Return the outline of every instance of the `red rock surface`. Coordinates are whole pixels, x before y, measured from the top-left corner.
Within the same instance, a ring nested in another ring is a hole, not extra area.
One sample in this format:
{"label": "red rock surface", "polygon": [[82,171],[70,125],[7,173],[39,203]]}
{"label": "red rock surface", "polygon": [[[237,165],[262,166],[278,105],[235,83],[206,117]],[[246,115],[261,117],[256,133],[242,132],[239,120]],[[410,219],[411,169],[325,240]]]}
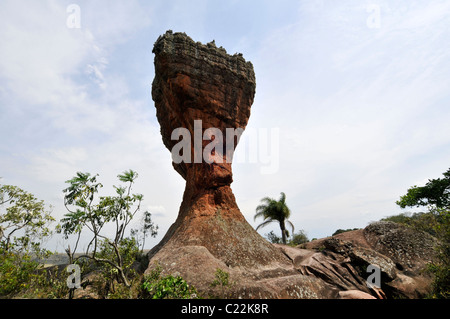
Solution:
{"label": "red rock surface", "polygon": [[[156,40],[154,48],[155,58],[155,76],[152,91],[164,145],[171,151],[179,141],[171,139],[173,129],[182,128],[189,130],[191,138],[191,161],[172,164],[174,168],[187,182],[178,217],[159,244],[149,252],[150,262],[147,273],[159,264],[165,273],[180,275],[193,285],[205,296],[244,298],[364,298],[406,297],[413,298],[424,296],[429,289],[430,279],[420,273],[432,256],[433,240],[422,234],[391,224],[375,223],[362,230],[345,233],[306,244],[301,249],[282,245],[272,245],[258,234],[246,221],[239,209],[230,186],[233,180],[232,163],[226,161],[224,149],[218,149],[212,154],[207,154],[208,158],[214,158],[216,162],[195,162],[195,120],[202,120],[202,132],[209,128],[217,128],[225,135],[227,128],[246,128],[256,88],[253,66],[239,54],[228,55],[224,48],[217,48],[213,42],[206,45],[194,41],[185,34],[168,32]],[[382,288],[369,288],[366,283],[367,274],[366,269],[369,264],[377,264],[381,269]],[[230,284],[225,295],[223,290],[211,286],[217,268],[230,274]],[[202,141],[201,151],[212,141]]]}
{"label": "red rock surface", "polygon": [[[201,163],[195,163],[195,139],[194,120],[201,120],[203,132],[209,128],[218,128],[224,134],[224,143],[226,148],[226,128],[245,129],[250,115],[250,110],[254,97],[256,85],[253,66],[239,54],[228,55],[224,48],[218,48],[212,43],[205,45],[194,41],[185,34],[168,31],[156,41],[153,52],[155,53],[155,76],[152,88],[152,96],[154,100],[164,145],[170,150],[180,141],[171,139],[173,130],[181,127],[188,129],[191,135],[191,162],[173,163],[174,168],[186,181],[186,186],[178,217],[161,242],[150,253],[151,257],[161,250],[172,251],[184,246],[203,246],[216,258],[229,266],[257,267],[276,262],[287,264],[288,259],[264,239],[248,224],[239,209],[230,186],[232,182],[232,171],[231,162],[226,162],[226,153],[222,150],[217,150],[213,155],[223,157],[223,163],[218,162],[208,163],[203,159]],[[207,140],[202,143],[202,149],[212,141]],[[234,141],[233,151],[237,144],[237,137]]]}
{"label": "red rock surface", "polygon": [[[170,150],[179,142],[170,138],[174,129],[182,127],[189,130],[192,138],[191,163],[174,164],[175,168],[187,182],[188,186],[198,190],[221,186],[229,186],[232,181],[231,163],[214,164],[200,163],[194,163],[194,120],[201,120],[203,131],[210,128],[219,128],[225,137],[226,128],[245,128],[249,119],[251,106],[254,98],[256,85],[253,65],[238,54],[228,55],[224,48],[218,48],[212,43],[205,45],[194,41],[183,33],[174,33],[168,32],[156,41],[153,52],[155,53],[155,76],[152,88],[152,94],[157,111],[157,117],[160,124],[163,141],[166,147]],[[204,140],[203,147],[210,142]],[[222,155],[224,159],[226,154],[217,154]]]}

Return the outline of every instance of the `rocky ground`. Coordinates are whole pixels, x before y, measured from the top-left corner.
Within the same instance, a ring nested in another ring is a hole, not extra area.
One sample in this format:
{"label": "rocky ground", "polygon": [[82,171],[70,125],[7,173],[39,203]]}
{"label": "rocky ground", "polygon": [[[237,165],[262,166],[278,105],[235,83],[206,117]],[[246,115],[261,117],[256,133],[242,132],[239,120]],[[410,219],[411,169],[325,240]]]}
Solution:
{"label": "rocky ground", "polygon": [[[437,242],[435,238],[426,233],[411,229],[399,224],[388,222],[375,222],[363,229],[347,232],[331,237],[313,241],[303,245],[297,249],[296,254],[303,255],[306,249],[309,253],[314,250],[314,254],[298,259],[293,259],[294,265],[300,272],[320,277],[325,281],[335,286],[340,290],[339,296],[348,295],[344,291],[355,290],[369,293],[378,298],[421,298],[430,292],[431,277],[424,271],[428,263],[433,260],[435,254],[434,247]],[[380,289],[368,288],[366,282],[371,273],[366,268],[370,265],[377,265],[381,271],[381,282]]]}
{"label": "rocky ground", "polygon": [[[195,41],[185,34],[168,31],[156,40],[153,51],[155,55],[155,76],[152,86],[152,95],[164,145],[171,151],[178,142],[172,139],[173,130],[181,128],[190,136],[190,146],[183,150],[183,161],[173,161],[173,168],[187,181],[178,217],[159,244],[150,251],[147,273],[160,266],[165,274],[180,275],[206,295],[220,295],[220,288],[211,286],[218,268],[229,273],[230,282],[226,290],[229,298],[417,298],[427,294],[431,280],[422,270],[432,258],[434,239],[427,235],[393,223],[381,222],[375,223],[363,229],[315,241],[301,247],[292,247],[270,244],[251,227],[240,212],[230,186],[233,180],[232,167],[227,155],[234,152],[238,139],[227,139],[225,145],[216,146],[213,151],[206,147],[230,129],[245,129],[250,116],[250,112],[256,90],[256,81],[253,65],[239,54],[229,55],[225,49],[216,47],[214,41],[205,45]],[[371,264],[381,268],[381,287],[368,287],[366,280],[370,274],[366,271]],[[210,129],[219,130],[219,136],[203,138],[197,149],[195,138]],[[197,158],[196,155],[206,154],[206,158]],[[195,127],[200,120],[201,124],[200,130]]]}
{"label": "rocky ground", "polygon": [[[205,294],[216,295],[221,293],[217,288],[213,288],[210,284],[214,279],[215,270],[219,268],[228,272],[232,283],[227,289],[227,297],[240,298],[291,298],[324,299],[362,299],[421,298],[430,292],[431,277],[424,270],[428,262],[433,259],[436,240],[428,234],[408,228],[399,224],[388,222],[376,222],[363,229],[348,232],[310,242],[296,247],[273,244],[290,262],[273,263],[264,267],[231,267],[212,255],[204,246],[191,246],[181,247],[170,256],[164,256],[161,261],[165,272],[180,274]],[[372,271],[368,271],[368,265],[375,265],[381,269],[380,287],[369,287],[366,282]]]}
{"label": "rocky ground", "polygon": [[[202,296],[211,296],[223,298],[284,298],[329,299],[388,299],[401,298],[412,299],[423,298],[430,292],[432,278],[425,270],[428,263],[433,260],[435,253],[433,248],[437,242],[435,238],[426,233],[392,222],[375,222],[363,229],[350,231],[333,236],[316,240],[294,247],[278,244],[271,244],[284,258],[283,262],[273,263],[263,266],[246,267],[229,265],[212,255],[206,247],[194,245],[172,249],[170,254],[165,253],[160,260],[153,261],[163,268],[163,274],[180,275],[198,290]],[[217,268],[230,274],[229,284],[225,287],[210,285],[214,281]],[[370,264],[380,268],[380,286],[376,287],[367,285],[367,280],[374,271],[367,271]],[[47,266],[63,265],[68,263],[66,254],[55,254],[45,261]],[[76,295],[81,298],[96,298],[92,290],[85,291],[81,289]],[[89,275],[84,277],[84,281],[93,277]],[[150,263],[149,269],[154,269]]]}

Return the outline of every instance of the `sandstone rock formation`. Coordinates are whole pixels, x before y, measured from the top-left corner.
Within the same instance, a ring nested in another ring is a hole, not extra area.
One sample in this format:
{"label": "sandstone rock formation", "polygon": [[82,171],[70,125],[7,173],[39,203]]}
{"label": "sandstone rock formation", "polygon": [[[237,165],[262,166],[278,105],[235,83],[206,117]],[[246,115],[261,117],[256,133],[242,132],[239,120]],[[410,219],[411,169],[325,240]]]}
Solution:
{"label": "sandstone rock formation", "polygon": [[[372,294],[380,297],[395,298],[422,298],[430,292],[432,278],[424,270],[429,262],[433,260],[435,253],[433,247],[437,244],[436,239],[426,233],[412,229],[396,223],[388,222],[375,222],[363,229],[342,233],[332,237],[316,240],[303,245],[300,251],[315,252],[317,260],[321,261],[314,264],[305,260],[296,263],[296,267],[303,273],[308,272],[313,275],[319,276],[331,284],[336,285],[344,290],[356,289],[367,293],[369,289],[365,283],[361,284],[368,275],[366,271],[368,264],[377,265],[381,271],[381,290],[370,289]],[[333,271],[327,264],[333,264]],[[347,273],[358,274],[352,277]],[[335,272],[341,273],[337,276]]]}
{"label": "sandstone rock formation", "polygon": [[246,266],[265,265],[273,261],[284,260],[279,252],[257,234],[244,218],[238,208],[230,186],[232,179],[231,162],[226,162],[226,154],[220,149],[213,150],[214,162],[208,164],[202,156],[204,148],[210,141],[203,140],[200,162],[196,162],[194,121],[201,121],[202,135],[208,128],[217,128],[226,136],[226,129],[245,129],[249,118],[255,92],[256,83],[252,64],[245,61],[241,55],[228,55],[224,49],[217,48],[214,44],[203,45],[195,42],[183,33],[173,33],[169,31],[157,40],[154,47],[155,59],[155,75],[152,90],[164,144],[170,151],[180,141],[172,139],[172,132],[178,128],[188,129],[191,137],[191,156],[189,162],[173,163],[174,168],[187,182],[178,218],[161,242],[150,254],[154,254],[164,246],[166,250],[187,246],[203,246],[214,256],[229,266]]}
{"label": "sandstone rock formation", "polygon": [[[222,137],[227,135],[227,129],[245,129],[249,118],[256,87],[255,76],[252,64],[246,61],[240,54],[230,55],[222,48],[217,48],[214,42],[205,45],[194,41],[185,34],[168,31],[156,41],[153,51],[155,55],[155,76],[152,88],[152,94],[164,144],[171,152],[179,141],[180,135],[173,136],[174,130],[181,128],[189,135],[189,148],[182,150],[183,162],[174,158],[173,167],[187,182],[178,216],[160,243],[149,252],[150,261],[147,272],[159,265],[164,273],[179,274],[206,296],[245,298],[380,298],[395,296],[416,297],[425,293],[429,279],[423,276],[413,276],[431,257],[427,252],[433,241],[424,235],[413,235],[421,238],[410,239],[412,235],[407,229],[400,230],[390,224],[374,224],[364,229],[309,243],[302,248],[270,244],[251,227],[240,212],[230,186],[232,182],[232,164],[227,155],[233,153],[238,141],[238,136],[222,140],[224,145],[216,144],[216,148],[207,148],[219,137],[206,134],[210,128],[217,128]],[[366,286],[366,267],[371,264],[380,265],[383,283],[381,289]],[[225,296],[223,291],[211,286],[217,268],[230,274],[230,283]],[[416,250],[417,246],[424,243],[428,246]],[[416,284],[421,284],[423,288],[416,289]],[[200,133],[197,127],[201,120]],[[405,245],[403,236],[408,238]]]}
{"label": "sandstone rock formation", "polygon": [[[158,261],[168,271],[177,271],[190,278],[200,275],[196,285],[212,281],[216,268],[234,268],[236,273],[265,278],[273,271],[278,274],[279,270],[286,274],[297,274],[289,269],[289,260],[277,249],[260,236],[247,222],[239,210],[230,186],[232,179],[231,163],[226,156],[226,150],[230,150],[229,140],[224,139],[223,149],[217,148],[210,154],[213,159],[213,163],[208,163],[204,157],[197,161],[195,121],[201,120],[202,135],[208,128],[218,128],[226,137],[227,129],[245,129],[248,121],[256,87],[255,76],[252,64],[246,61],[240,54],[228,55],[224,48],[217,48],[213,42],[205,45],[194,41],[185,34],[168,32],[156,41],[153,52],[155,53],[155,76],[152,88],[152,96],[154,100],[163,141],[170,151],[180,140],[172,140],[172,132],[178,128],[184,128],[189,131],[191,139],[190,160],[179,163],[173,163],[174,168],[186,181],[186,186],[178,217],[159,244],[149,252],[151,268],[153,262]],[[202,154],[206,145],[217,137],[203,141],[201,148]],[[237,135],[233,140],[232,153],[237,144]]]}

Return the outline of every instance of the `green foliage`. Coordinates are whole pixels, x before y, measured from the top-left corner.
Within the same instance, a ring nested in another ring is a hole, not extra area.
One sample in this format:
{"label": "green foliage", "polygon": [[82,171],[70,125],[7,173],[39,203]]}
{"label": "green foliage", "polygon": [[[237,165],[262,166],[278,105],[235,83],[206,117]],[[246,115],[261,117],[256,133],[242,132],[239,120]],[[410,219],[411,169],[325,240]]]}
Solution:
{"label": "green foliage", "polygon": [[39,200],[33,195],[15,186],[7,185],[0,185],[0,247],[6,251],[14,250],[21,252],[27,252],[32,249],[37,253],[40,247],[39,243],[51,235],[49,226],[54,220],[50,213],[45,208],[44,202]]}
{"label": "green foliage", "polygon": [[35,276],[34,272],[35,272],[39,265],[38,263],[32,260],[29,254],[20,254],[10,251],[0,250],[0,296],[7,296],[30,288]]}
{"label": "green foliage", "polygon": [[[132,298],[137,295],[132,284],[140,280],[139,269],[140,261],[145,262],[135,238],[124,238],[126,227],[139,210],[143,195],[131,193],[131,187],[138,175],[131,170],[118,175],[119,181],[128,183],[128,185],[115,187],[115,196],[99,197],[98,192],[103,185],[97,181],[98,175],[92,176],[88,173],[77,173],[75,177],[67,181],[69,185],[64,191],[65,195],[64,202],[68,212],[57,227],[57,231],[67,238],[72,235],[78,236],[74,250],[67,249],[71,262],[80,265],[82,274],[93,274],[82,286],[93,285],[97,290],[98,298]],[[50,225],[54,220],[42,201],[37,200],[35,196],[15,186],[0,185],[0,297],[39,298],[66,298],[68,293],[73,297],[73,289],[68,289],[66,281],[68,273],[60,267],[43,268],[42,261],[49,257],[50,252],[40,246],[51,234]],[[83,230],[91,231],[93,238],[89,244],[85,255],[74,258],[78,241]],[[151,220],[151,214],[146,212],[143,217],[142,234],[155,236],[158,228]],[[115,238],[108,238],[102,231],[108,223],[116,226]]]}
{"label": "green foliage", "polygon": [[[115,248],[108,240],[103,240],[100,244],[99,251],[97,254],[98,259],[112,261],[112,263],[102,262],[100,269],[102,275],[108,287],[107,292],[115,293],[117,289],[116,288],[121,286],[115,283],[120,283],[123,279],[119,276],[119,272],[116,266],[120,264],[124,275],[129,281],[136,277],[137,274],[133,267],[134,264],[140,256],[139,248],[134,238],[123,238],[118,245],[118,254],[115,250]],[[122,260],[118,260],[119,257]]]}
{"label": "green foliage", "polygon": [[286,244],[286,238],[289,237],[289,233],[285,226],[287,222],[291,227],[294,233],[294,226],[288,219],[290,216],[290,210],[286,203],[286,195],[282,192],[279,200],[278,201],[268,197],[266,197],[261,200],[263,203],[256,207],[256,213],[254,217],[255,220],[261,216],[264,220],[261,224],[257,226],[256,230],[269,224],[273,222],[278,222],[280,226],[282,237],[282,243]]}
{"label": "green foliage", "polygon": [[[428,271],[434,275],[434,279],[432,285],[432,292],[429,297],[435,299],[450,299],[450,267],[445,264],[443,263],[431,263],[428,267]],[[447,257],[447,265],[449,261]]]}
{"label": "green foliage", "polygon": [[434,227],[437,238],[440,239],[440,244],[436,247],[437,255],[437,261],[430,263],[428,269],[434,276],[434,280],[432,286],[433,290],[430,296],[431,298],[448,299],[450,298],[450,210],[446,209],[436,209],[435,213],[437,222]]}
{"label": "green foliage", "polygon": [[228,292],[232,285],[231,281],[230,283],[229,273],[219,268],[217,268],[215,274],[215,278],[211,285],[213,287],[219,286],[221,290],[221,298],[223,299],[228,297],[227,291]]}
{"label": "green foliage", "polygon": [[382,221],[387,221],[394,222],[408,226],[418,230],[426,232],[436,237],[438,236],[436,229],[441,222],[440,217],[435,214],[435,209],[427,212],[407,213],[402,213],[395,215],[383,218]]}
{"label": "green foliage", "polygon": [[[295,246],[309,242],[309,240],[305,231],[303,230],[299,230],[298,232],[293,234],[293,235],[289,241],[287,241],[287,245],[294,246]],[[269,232],[269,233],[265,235],[268,241],[275,244],[281,244],[282,242],[282,238],[278,236],[272,231]]]}
{"label": "green foliage", "polygon": [[67,286],[67,278],[68,274],[65,267],[62,271],[57,267],[53,267],[44,271],[40,274],[37,287],[32,295],[38,298],[53,299],[66,299],[69,291],[69,289]]}
{"label": "green foliage", "polygon": [[125,183],[133,183],[135,179],[136,180],[138,176],[137,172],[135,172],[130,169],[129,171],[126,171],[121,174],[118,175],[119,180]]}
{"label": "green foliage", "polygon": [[426,232],[434,236],[439,239],[439,243],[436,248],[437,258],[435,261],[429,263],[428,267],[428,271],[435,276],[432,285],[433,290],[430,296],[432,298],[450,298],[450,211],[445,209],[431,208],[430,211],[410,214],[404,213],[388,217],[381,219],[384,221],[389,221],[399,223],[417,230]]}
{"label": "green foliage", "polygon": [[444,298],[448,299],[450,296],[450,169],[443,173],[444,178],[430,179],[425,186],[421,187],[415,186],[411,187],[396,203],[401,207],[428,206],[428,212],[422,213],[416,213],[411,215],[403,214],[384,219],[406,224],[411,227],[428,232],[439,239],[440,244],[436,247],[437,255],[437,259],[429,264],[428,271],[434,275],[434,278],[432,286],[433,290],[430,296],[432,298]]}
{"label": "green foliage", "polygon": [[154,224],[151,218],[151,213],[147,211],[144,214],[140,224],[140,227],[136,229],[131,229],[131,236],[135,239],[139,247],[139,243],[142,242],[141,247],[141,253],[144,249],[146,236],[147,237],[149,234],[153,238],[157,236],[158,232],[158,226]]}
{"label": "green foliage", "polygon": [[45,208],[44,202],[39,200],[33,195],[15,186],[7,185],[0,185],[0,296],[7,296],[16,294],[29,289],[34,285],[38,278],[37,271],[41,265],[35,260],[49,256],[50,252],[41,247],[41,242],[50,236],[51,232],[49,228],[50,223],[54,220],[50,214]]}
{"label": "green foliage", "polygon": [[406,225],[410,225],[412,220],[416,218],[415,217],[411,217],[411,214],[407,213],[399,213],[401,214],[386,217],[381,219],[381,221],[386,221],[393,222]]}
{"label": "green foliage", "polygon": [[151,272],[149,276],[145,277],[141,287],[142,298],[149,299],[192,299],[197,298],[197,292],[195,288],[187,284],[187,283],[182,277],[178,276],[175,277],[171,275],[165,276],[161,276],[161,269],[162,268],[158,267]]}
{"label": "green foliage", "polygon": [[305,231],[303,230],[299,230],[298,232],[293,234],[292,238],[289,243],[289,245],[294,246],[295,246],[309,242],[309,240]]}
{"label": "green foliage", "polygon": [[402,208],[411,207],[418,206],[416,207],[425,206],[432,206],[436,208],[450,208],[450,168],[447,172],[443,173],[444,178],[430,179],[425,186],[419,187],[415,185],[408,189],[407,194],[401,196],[399,201],[395,203]]}
{"label": "green foliage", "polygon": [[[64,234],[66,238],[74,233],[77,237],[75,249],[71,251],[70,247],[66,250],[72,262],[83,228],[89,230],[93,236],[87,248],[86,257],[90,258],[96,262],[104,264],[110,275],[111,281],[116,273],[119,279],[128,287],[132,286],[127,279],[127,260],[123,255],[130,253],[131,246],[137,247],[136,242],[124,239],[124,235],[127,227],[140,208],[143,198],[142,194],[131,194],[132,186],[138,176],[136,172],[130,170],[118,175],[118,180],[128,184],[124,186],[115,186],[116,196],[98,196],[98,191],[103,185],[97,181],[98,175],[92,176],[88,173],[77,172],[76,176],[65,182],[70,185],[62,191],[65,193],[65,205],[68,211],[58,227],[58,231]],[[113,224],[115,228],[114,238],[109,238],[102,233],[103,227],[109,223]]]}
{"label": "green foliage", "polygon": [[224,287],[229,285],[229,273],[219,268],[217,268],[215,274],[215,279],[211,284],[213,287],[218,286]]}

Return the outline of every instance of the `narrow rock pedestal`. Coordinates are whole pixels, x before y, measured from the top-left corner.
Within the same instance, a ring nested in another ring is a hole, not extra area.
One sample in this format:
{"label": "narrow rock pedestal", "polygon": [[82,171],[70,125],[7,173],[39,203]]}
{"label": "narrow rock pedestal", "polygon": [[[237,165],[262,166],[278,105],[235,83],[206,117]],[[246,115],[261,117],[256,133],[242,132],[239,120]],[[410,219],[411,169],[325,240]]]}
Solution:
{"label": "narrow rock pedestal", "polygon": [[[189,149],[183,148],[182,152],[173,155],[183,157],[184,161],[174,160],[173,167],[187,182],[178,217],[159,244],[149,252],[150,262],[148,272],[157,264],[167,273],[178,273],[204,293],[214,293],[211,286],[217,268],[230,273],[233,288],[230,293],[235,297],[295,297],[308,295],[307,286],[314,285],[314,280],[298,274],[288,257],[258,234],[246,221],[239,209],[230,186],[232,182],[232,170],[230,158],[238,142],[238,135],[226,139],[227,133],[245,129],[248,121],[256,87],[253,65],[239,54],[229,55],[224,48],[217,48],[213,42],[206,45],[194,41],[185,34],[168,31],[156,41],[153,51],[155,55],[155,76],[152,87],[152,94],[164,144],[171,152],[180,141],[180,134],[173,139],[173,131],[182,127],[181,132],[189,137]],[[208,134],[208,129],[215,129],[215,133],[221,132],[223,145],[204,151],[218,137]],[[199,162],[198,137],[202,137]],[[285,284],[281,285],[276,282],[281,276]],[[197,130],[201,122],[201,132]]]}

